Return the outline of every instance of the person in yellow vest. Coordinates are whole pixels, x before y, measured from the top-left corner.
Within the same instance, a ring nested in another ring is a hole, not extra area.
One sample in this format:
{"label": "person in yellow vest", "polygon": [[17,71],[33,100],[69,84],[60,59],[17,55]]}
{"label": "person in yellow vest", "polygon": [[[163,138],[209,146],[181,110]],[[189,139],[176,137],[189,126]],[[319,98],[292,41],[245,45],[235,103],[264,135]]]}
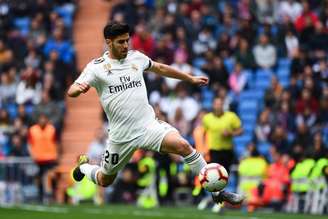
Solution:
{"label": "person in yellow vest", "polygon": [[251,190],[257,187],[262,181],[266,176],[267,168],[268,170],[268,165],[265,159],[261,156],[260,155],[257,149],[254,144],[253,145],[252,143],[248,145],[249,156],[240,161],[240,163],[238,169],[238,173],[240,178],[239,180],[238,189],[240,193],[246,194],[246,197],[250,198],[251,194]]}
{"label": "person in yellow vest", "polygon": [[39,168],[39,172],[37,180],[38,185],[39,189],[39,201],[42,202],[44,197],[44,186],[47,178],[47,174],[49,170],[55,167],[58,157],[56,139],[56,132],[55,128],[49,121],[45,114],[41,114],[38,119],[38,123],[30,127],[28,131],[28,147],[32,160],[37,164]]}
{"label": "person in yellow vest", "polygon": [[211,162],[219,163],[225,167],[229,171],[230,167],[233,162],[234,157],[233,146],[233,137],[241,135],[243,132],[241,121],[237,115],[233,112],[223,110],[223,99],[219,97],[216,97],[213,102],[213,111],[205,115],[203,119],[203,125],[207,134],[208,138],[208,144]]}

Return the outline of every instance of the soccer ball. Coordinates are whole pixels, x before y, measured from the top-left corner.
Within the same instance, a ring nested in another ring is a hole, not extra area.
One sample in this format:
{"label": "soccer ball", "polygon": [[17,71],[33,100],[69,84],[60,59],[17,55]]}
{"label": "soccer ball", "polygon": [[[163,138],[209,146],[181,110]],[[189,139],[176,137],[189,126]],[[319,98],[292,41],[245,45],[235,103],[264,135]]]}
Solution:
{"label": "soccer ball", "polygon": [[210,163],[203,167],[199,174],[199,181],[203,188],[210,192],[215,192],[220,191],[224,189],[228,182],[228,174],[225,168],[219,164],[217,163]]}

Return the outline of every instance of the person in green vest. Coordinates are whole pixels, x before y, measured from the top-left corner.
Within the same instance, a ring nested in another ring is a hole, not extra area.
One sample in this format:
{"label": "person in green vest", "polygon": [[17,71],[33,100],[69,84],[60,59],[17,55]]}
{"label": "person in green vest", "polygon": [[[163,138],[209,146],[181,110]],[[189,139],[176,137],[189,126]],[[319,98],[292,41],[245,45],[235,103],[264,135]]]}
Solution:
{"label": "person in green vest", "polygon": [[89,200],[93,200],[95,204],[100,204],[100,199],[96,197],[97,190],[97,186],[85,178],[82,181],[78,182],[73,181],[73,178],[72,181],[74,184],[66,190],[67,195],[70,197],[73,204],[78,204],[82,201]]}
{"label": "person in green vest", "polygon": [[151,151],[147,151],[144,158],[141,159],[138,163],[138,170],[140,174],[140,178],[137,181],[138,187],[142,188],[140,193],[137,199],[137,205],[144,208],[152,208],[158,206],[158,201],[156,185],[156,162],[153,157],[154,153]]}
{"label": "person in green vest", "polygon": [[303,154],[300,160],[295,164],[295,168],[291,171],[291,189],[292,195],[291,200],[287,207],[287,211],[293,212],[296,213],[300,212],[304,212],[305,208],[305,197],[306,193],[310,190],[312,185],[311,186],[310,174],[316,163],[316,161],[311,157],[307,154]]}

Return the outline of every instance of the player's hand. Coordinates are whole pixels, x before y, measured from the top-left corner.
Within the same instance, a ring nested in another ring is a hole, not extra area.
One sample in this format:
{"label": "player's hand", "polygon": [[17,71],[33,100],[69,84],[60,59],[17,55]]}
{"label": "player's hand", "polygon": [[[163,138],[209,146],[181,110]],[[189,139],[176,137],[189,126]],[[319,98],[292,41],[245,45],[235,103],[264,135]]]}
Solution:
{"label": "player's hand", "polygon": [[201,86],[207,85],[209,81],[208,77],[204,76],[192,76],[191,83],[196,85]]}
{"label": "player's hand", "polygon": [[90,88],[90,85],[86,83],[82,83],[78,84],[79,91],[82,93],[86,93]]}
{"label": "player's hand", "polygon": [[223,136],[226,137],[231,137],[232,135],[232,133],[230,131],[226,130],[223,131]]}

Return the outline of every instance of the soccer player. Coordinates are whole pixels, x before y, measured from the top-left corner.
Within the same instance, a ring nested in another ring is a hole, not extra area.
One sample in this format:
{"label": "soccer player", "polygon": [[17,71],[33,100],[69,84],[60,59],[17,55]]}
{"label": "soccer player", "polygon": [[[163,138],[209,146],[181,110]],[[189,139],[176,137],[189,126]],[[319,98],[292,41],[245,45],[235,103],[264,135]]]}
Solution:
{"label": "soccer player", "polygon": [[[104,36],[108,49],[101,57],[93,60],[88,64],[76,81],[72,84],[67,93],[71,97],[77,97],[82,93],[86,93],[91,86],[95,88],[98,94],[102,106],[107,116],[109,124],[109,140],[100,166],[88,164],[88,159],[85,155],[81,155],[78,163],[73,172],[73,178],[77,181],[81,181],[85,175],[96,184],[105,187],[112,184],[117,174],[129,161],[135,150],[139,148],[164,153],[173,153],[182,156],[187,164],[189,164],[194,174],[198,175],[200,171],[206,164],[204,158],[181,136],[177,130],[168,124],[155,118],[155,113],[148,101],[146,88],[143,76],[143,71],[152,72],[164,76],[187,81],[195,85],[203,86],[208,83],[208,78],[204,76],[193,76],[174,69],[167,65],[152,61],[151,59],[142,53],[134,50],[129,50],[129,25],[121,23],[111,23],[104,27]],[[213,198],[215,202],[220,203],[226,201],[232,204],[239,204],[243,201],[244,197],[240,195],[233,193],[222,191],[213,194]]]}

